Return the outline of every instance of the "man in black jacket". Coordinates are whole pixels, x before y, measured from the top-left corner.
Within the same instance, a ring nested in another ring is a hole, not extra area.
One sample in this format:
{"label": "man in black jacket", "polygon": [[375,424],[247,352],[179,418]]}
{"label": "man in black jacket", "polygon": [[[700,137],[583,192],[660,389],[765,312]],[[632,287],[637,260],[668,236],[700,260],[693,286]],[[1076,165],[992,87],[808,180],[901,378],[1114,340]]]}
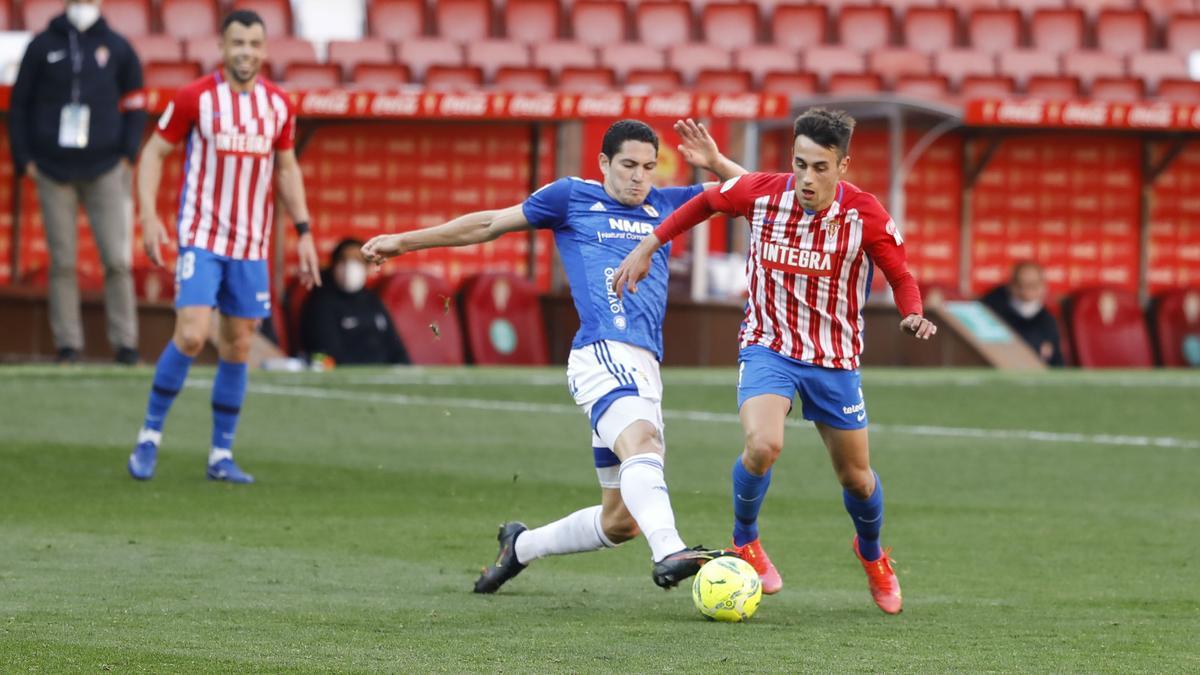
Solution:
{"label": "man in black jacket", "polygon": [[76,217],[80,203],[86,210],[105,270],[105,300],[108,338],[119,363],[136,363],[137,323],[131,271],[132,245],[132,204],[130,190],[130,165],[136,158],[146,120],[141,64],[131,45],[100,17],[101,0],[67,0],[65,13],[54,18],[45,30],[34,37],[26,50],[12,94],[8,128],[15,169],[36,180],[51,261],[49,306],[51,326],[60,361],[76,361],[84,347],[76,275]]}
{"label": "man in black jacket", "polygon": [[1021,337],[1047,366],[1064,366],[1058,327],[1054,318],[1044,306],[1046,291],[1043,271],[1037,263],[1026,261],[1014,266],[1009,285],[997,287],[980,300],[1000,317],[1011,329]]}

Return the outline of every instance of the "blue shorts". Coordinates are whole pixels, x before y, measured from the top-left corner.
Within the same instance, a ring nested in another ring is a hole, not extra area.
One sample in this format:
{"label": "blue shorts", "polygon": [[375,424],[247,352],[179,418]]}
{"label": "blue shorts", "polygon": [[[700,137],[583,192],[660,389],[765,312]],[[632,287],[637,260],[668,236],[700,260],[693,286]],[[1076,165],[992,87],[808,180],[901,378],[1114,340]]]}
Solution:
{"label": "blue shorts", "polygon": [[820,367],[784,356],[762,345],[751,345],[739,351],[738,406],[739,410],[746,400],[764,394],[775,394],[791,400],[798,394],[801,400],[803,418],[839,429],[860,429],[867,426],[866,409],[861,387],[861,378],[858,371]]}
{"label": "blue shorts", "polygon": [[271,303],[268,266],[266,260],[244,260],[227,258],[197,247],[188,247],[180,250],[176,266],[176,308],[191,306],[217,307],[222,314],[234,317],[259,319],[271,315]]}

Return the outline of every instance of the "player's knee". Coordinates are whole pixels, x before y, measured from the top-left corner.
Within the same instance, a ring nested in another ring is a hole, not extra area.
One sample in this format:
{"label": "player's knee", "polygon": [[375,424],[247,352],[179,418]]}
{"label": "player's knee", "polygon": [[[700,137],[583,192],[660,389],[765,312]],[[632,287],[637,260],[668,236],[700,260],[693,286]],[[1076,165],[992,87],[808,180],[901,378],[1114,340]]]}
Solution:
{"label": "player's knee", "polygon": [[606,537],[613,543],[618,544],[628,541],[638,536],[639,530],[637,523],[628,513],[606,515],[602,519],[602,528]]}
{"label": "player's knee", "polygon": [[869,469],[864,470],[856,469],[845,469],[838,472],[838,479],[844,489],[856,498],[863,500],[868,499],[874,491],[875,481],[873,474]]}
{"label": "player's knee", "polygon": [[761,474],[770,468],[778,458],[782,451],[783,439],[781,434],[753,431],[746,435],[746,450],[747,468],[755,473]]}
{"label": "player's knee", "polygon": [[179,326],[176,330],[174,337],[175,344],[178,349],[185,354],[192,357],[198,355],[204,346],[206,338],[206,332],[195,327],[187,326]]}

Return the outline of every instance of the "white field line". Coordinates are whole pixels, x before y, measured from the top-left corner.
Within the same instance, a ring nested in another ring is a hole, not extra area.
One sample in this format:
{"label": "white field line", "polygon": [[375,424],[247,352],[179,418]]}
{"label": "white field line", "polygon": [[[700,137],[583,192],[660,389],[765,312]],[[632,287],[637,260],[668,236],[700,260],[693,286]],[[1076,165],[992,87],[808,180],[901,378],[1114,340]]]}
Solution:
{"label": "white field line", "polygon": [[[872,432],[934,437],[1029,441],[1050,443],[1190,449],[1200,449],[1200,440],[1169,437],[1092,434],[1015,429],[993,429],[914,425],[871,424]],[[248,387],[249,391],[258,394],[327,400],[426,406],[489,411],[518,412],[583,416],[578,408],[572,405],[466,398],[415,396],[400,394],[383,394],[336,389],[254,384]],[[736,414],[679,410],[663,410],[665,419],[697,422],[739,424],[739,418]],[[188,379],[187,387],[211,388],[211,380]],[[803,427],[810,423],[800,419],[788,419],[788,426]]]}

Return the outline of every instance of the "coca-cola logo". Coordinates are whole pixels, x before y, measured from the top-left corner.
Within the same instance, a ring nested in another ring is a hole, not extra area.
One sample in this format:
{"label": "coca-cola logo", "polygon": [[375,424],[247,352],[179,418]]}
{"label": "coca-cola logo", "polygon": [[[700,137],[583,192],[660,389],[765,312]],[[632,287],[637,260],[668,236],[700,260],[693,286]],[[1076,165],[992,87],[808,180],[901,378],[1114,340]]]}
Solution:
{"label": "coca-cola logo", "polygon": [[351,98],[349,94],[342,92],[330,92],[326,93],[307,93],[303,97],[300,107],[301,113],[313,115],[343,115],[349,113],[351,102]]}
{"label": "coca-cola logo", "polygon": [[370,108],[371,113],[375,115],[410,116],[416,115],[420,108],[420,97],[416,94],[381,94],[375,96]]}
{"label": "coca-cola logo", "polygon": [[646,101],[643,114],[650,117],[679,117],[691,114],[693,106],[692,95],[684,93],[670,95],[649,97]]}
{"label": "coca-cola logo", "polygon": [[1102,103],[1072,103],[1065,106],[1062,112],[1062,122],[1067,125],[1078,126],[1106,126],[1109,119],[1109,105]]}
{"label": "coca-cola logo", "polygon": [[488,96],[484,94],[445,94],[438,105],[438,113],[449,116],[485,116],[488,111]]}
{"label": "coca-cola logo", "polygon": [[557,97],[552,94],[539,94],[537,95],[516,95],[509,101],[508,112],[510,116],[525,117],[553,117],[557,110]]}
{"label": "coca-cola logo", "polygon": [[1021,124],[1042,124],[1044,113],[1044,103],[1036,101],[1026,102],[1004,102],[997,109],[997,121],[1002,123]]}
{"label": "coca-cola logo", "polygon": [[595,116],[618,117],[624,115],[625,105],[624,97],[619,94],[601,95],[584,95],[580,97],[576,109],[579,116]]}
{"label": "coca-cola logo", "polygon": [[751,119],[759,116],[761,100],[759,96],[754,94],[746,94],[742,95],[724,95],[716,97],[711,106],[711,114],[715,117],[726,117]]}
{"label": "coca-cola logo", "polygon": [[1149,127],[1156,128],[1171,127],[1174,115],[1174,110],[1170,105],[1161,104],[1157,105],[1135,105],[1130,108],[1128,115],[1128,124],[1133,127]]}

